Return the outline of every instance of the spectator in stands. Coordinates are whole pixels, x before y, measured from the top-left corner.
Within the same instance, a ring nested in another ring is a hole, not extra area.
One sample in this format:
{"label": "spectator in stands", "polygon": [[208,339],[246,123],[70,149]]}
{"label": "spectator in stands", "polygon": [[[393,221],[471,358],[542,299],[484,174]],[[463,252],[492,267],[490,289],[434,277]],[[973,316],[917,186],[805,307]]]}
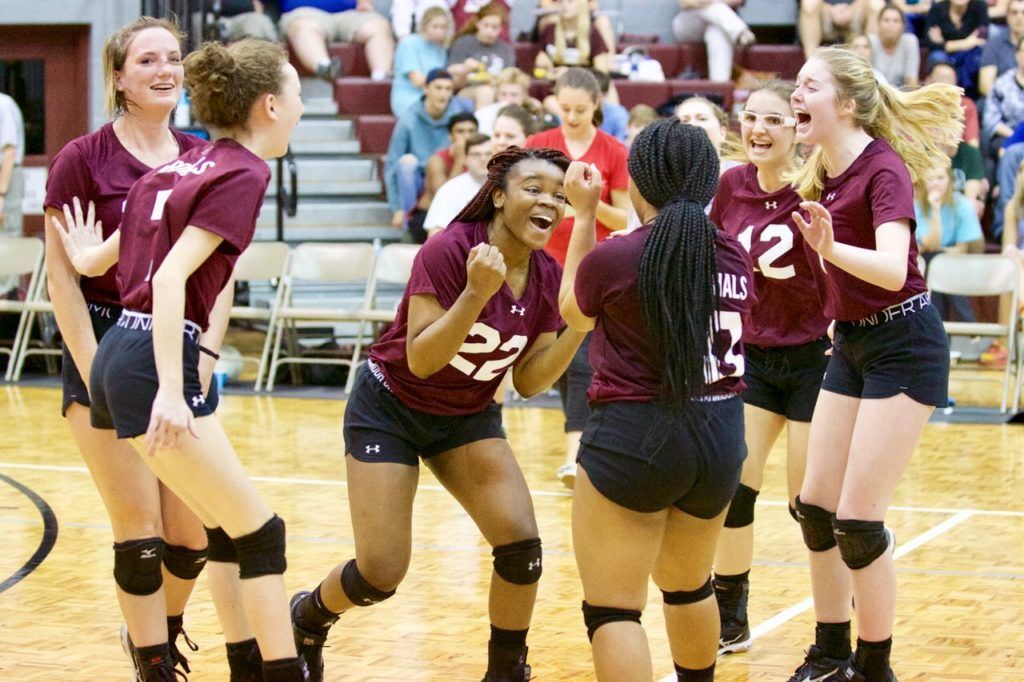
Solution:
{"label": "spectator in stands", "polygon": [[447,126],[452,116],[468,109],[468,103],[459,98],[453,98],[453,82],[451,76],[442,69],[436,69],[427,74],[424,97],[404,111],[398,118],[388,149],[385,161],[385,181],[389,208],[392,212],[392,225],[397,228],[405,228],[408,213],[415,205],[424,183],[425,164],[430,155],[445,146],[448,140]]}
{"label": "spectator in stands", "polygon": [[448,122],[449,144],[430,156],[426,163],[423,189],[417,201],[417,232],[420,228],[420,219],[424,217],[437,191],[444,183],[465,171],[465,141],[478,133],[477,121],[470,111],[453,114]]}
{"label": "spectator in stands", "polygon": [[[227,44],[247,38],[255,38],[275,42],[279,39],[276,25],[277,3],[273,0],[220,0],[218,22],[221,39]],[[207,5],[213,5],[212,0],[207,0]]]}
{"label": "spectator in stands", "polygon": [[703,41],[707,50],[709,80],[723,82],[731,80],[734,46],[746,46],[755,42],[755,37],[748,26],[735,11],[742,4],[744,0],[678,0],[680,10],[673,20],[672,28],[676,41],[689,43]]}
{"label": "spectator in stands", "polygon": [[[1002,235],[1002,253],[1015,257],[1021,267],[1022,279],[1019,290],[1024,292],[1024,224],[1021,223],[1024,219],[1024,166],[1017,173],[1012,196],[1008,202],[1006,208],[1004,227]],[[1001,305],[1000,316],[1000,321],[1007,324],[1009,318],[1008,309],[1009,301],[1007,300]],[[1024,300],[1020,306],[1024,311]],[[1003,348],[1004,356],[1007,349]]]}
{"label": "spectator in stands", "polygon": [[625,141],[627,148],[631,147],[633,141],[639,132],[652,123],[659,119],[657,111],[652,107],[646,104],[636,104],[629,112],[629,117],[627,123],[627,136]]}
{"label": "spectator in stands", "polygon": [[992,22],[1002,24],[1007,16],[1008,10],[1009,0],[986,0],[988,15]]}
{"label": "spectator in stands", "polygon": [[512,146],[525,146],[526,139],[535,132],[537,121],[536,115],[522,106],[515,104],[510,104],[501,109],[494,123],[492,141],[492,153],[496,154]]}
{"label": "spectator in stands", "polygon": [[800,0],[798,26],[801,43],[807,58],[819,45],[828,44],[847,43],[853,35],[863,32],[874,32],[872,5],[872,0]]}
{"label": "spectator in stands", "polygon": [[[21,237],[23,232],[22,204],[24,189],[24,180],[21,166],[24,158],[25,146],[24,123],[20,108],[12,97],[0,92],[0,236],[10,236]],[[8,287],[0,279],[0,292]]]}
{"label": "spectator in stands", "polygon": [[995,81],[989,94],[986,99],[982,123],[983,132],[992,149],[998,149],[1008,137],[1013,136],[1016,128],[1024,122],[1024,37],[1017,44],[1017,68],[998,77]]}
{"label": "spectator in stands", "polygon": [[923,39],[926,34],[927,24],[927,16],[932,6],[932,0],[891,0],[891,4],[899,9],[904,14],[905,20],[906,31],[914,34],[919,40]]}
{"label": "spectator in stands", "polygon": [[680,103],[677,107],[675,113],[681,122],[704,129],[720,158],[720,173],[741,164],[739,160],[723,159],[723,149],[736,149],[739,144],[731,141],[726,145],[729,135],[729,129],[728,116],[722,108],[707,98],[700,96],[691,96]]}
{"label": "spectator in stands", "polygon": [[463,142],[466,171],[448,180],[438,189],[430,203],[424,222],[424,227],[428,238],[445,228],[476,194],[487,178],[487,164],[492,155],[493,147],[489,136],[475,133]]}
{"label": "spectator in stands", "polygon": [[280,0],[283,13],[280,23],[281,32],[286,38],[296,58],[305,69],[328,81],[333,81],[340,73],[340,60],[329,55],[327,43],[337,41],[363,44],[367,62],[371,70],[371,79],[386,80],[392,70],[395,47],[389,24],[385,18],[374,11],[372,0]]}
{"label": "spectator in stands", "polygon": [[872,65],[875,78],[880,84],[890,85],[889,81],[883,73],[874,67],[873,50],[871,40],[867,34],[861,33],[852,37],[847,48],[856,54],[866,61],[870,65]]}
{"label": "spectator in stands", "polygon": [[978,82],[980,94],[987,96],[997,76],[1016,68],[1016,45],[1024,36],[1024,0],[1011,0],[1007,11],[1005,27],[990,26],[990,36],[982,50]]}
{"label": "spectator in stands", "polygon": [[451,35],[451,19],[447,9],[439,7],[431,7],[424,13],[419,32],[411,34],[401,39],[395,52],[394,73],[390,96],[392,113],[397,116],[403,112],[411,105],[423,97],[427,74],[434,69],[443,69],[446,63],[446,45]]}
{"label": "spectator in stands", "polygon": [[[480,9],[490,3],[499,3],[510,13],[514,0],[392,0],[390,12],[395,36],[400,39],[415,31],[426,9],[432,6],[446,7],[453,16],[455,31],[459,32]],[[500,37],[502,41],[511,41],[507,21],[502,30]]]}
{"label": "spectator in stands", "polygon": [[981,49],[987,42],[989,21],[985,0],[943,0],[933,5],[928,15],[926,43],[930,51],[929,62],[938,60],[951,62],[956,70],[958,83],[970,97],[978,97],[978,74],[981,63]]}
{"label": "spectator in stands", "polygon": [[[963,140],[978,148],[980,141],[980,124],[978,112],[978,108],[973,99],[965,95],[961,99],[961,104],[964,110],[964,127]],[[929,68],[925,83],[944,83],[956,86],[956,72],[952,63],[940,61],[929,62]]]}
{"label": "spectator in stands", "polygon": [[448,69],[456,79],[456,88],[461,89],[459,95],[473,99],[477,108],[492,104],[495,100],[494,80],[504,68],[515,66],[515,53],[511,43],[499,38],[509,20],[508,10],[502,3],[492,2],[481,8],[459,32],[448,52]]}
{"label": "spectator in stands", "polygon": [[[590,20],[601,36],[610,53],[614,55],[616,51],[616,36],[608,13],[600,12],[598,0],[588,0],[587,7]],[[540,36],[548,26],[553,26],[558,20],[558,16],[560,0],[539,0],[537,7],[538,20],[536,26],[536,35]]]}
{"label": "spectator in stands", "polygon": [[492,134],[495,120],[501,110],[508,105],[515,104],[525,107],[537,116],[542,114],[542,104],[529,96],[530,78],[526,73],[515,67],[507,67],[500,72],[494,81],[496,97],[496,101],[486,106],[478,108],[475,113],[481,133]]}
{"label": "spectator in stands", "polygon": [[981,153],[977,147],[961,140],[956,149],[947,151],[951,156],[951,167],[954,191],[963,195],[975,207],[975,212],[979,219],[984,215],[989,186]]}
{"label": "spectator in stands", "polygon": [[556,80],[569,67],[592,67],[606,72],[610,70],[613,55],[601,34],[591,21],[586,0],[558,0],[559,11],[557,21],[541,30],[539,40],[542,50],[537,55],[535,62],[535,75],[542,71],[547,78]]}
{"label": "spectator in stands", "polygon": [[904,31],[906,21],[904,12],[896,5],[886,4],[878,15],[878,34],[869,34],[872,56],[872,64],[876,72],[882,73],[890,84],[897,87],[916,88],[919,83],[920,61],[920,46],[917,37],[912,33]]}
{"label": "spectator in stands", "polygon": [[[950,167],[943,165],[934,168],[925,176],[925,190],[915,189],[916,237],[921,255],[928,261],[940,252],[967,253],[971,245],[983,247],[983,236],[979,220],[971,202],[954,190],[952,171]],[[944,320],[974,321],[975,318],[968,299],[962,296],[950,296],[932,292],[932,302]]]}
{"label": "spectator in stands", "polygon": [[610,98],[611,80],[608,74],[596,69],[590,69],[597,80],[602,93],[601,106],[603,120],[599,129],[622,142],[626,141],[629,114],[628,110],[616,101],[618,97]]}

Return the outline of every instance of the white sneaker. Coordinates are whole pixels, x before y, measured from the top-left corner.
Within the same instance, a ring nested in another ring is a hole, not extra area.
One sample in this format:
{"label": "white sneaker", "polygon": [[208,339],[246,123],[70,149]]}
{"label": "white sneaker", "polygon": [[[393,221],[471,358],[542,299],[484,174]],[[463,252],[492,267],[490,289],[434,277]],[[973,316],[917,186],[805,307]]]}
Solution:
{"label": "white sneaker", "polygon": [[132,643],[126,624],[122,624],[120,632],[120,637],[122,649],[130,661],[132,668],[132,682],[142,682],[142,678],[139,664],[135,653],[135,649]]}
{"label": "white sneaker", "polygon": [[561,483],[571,490],[574,488],[577,472],[577,463],[562,464],[558,469],[556,475]]}

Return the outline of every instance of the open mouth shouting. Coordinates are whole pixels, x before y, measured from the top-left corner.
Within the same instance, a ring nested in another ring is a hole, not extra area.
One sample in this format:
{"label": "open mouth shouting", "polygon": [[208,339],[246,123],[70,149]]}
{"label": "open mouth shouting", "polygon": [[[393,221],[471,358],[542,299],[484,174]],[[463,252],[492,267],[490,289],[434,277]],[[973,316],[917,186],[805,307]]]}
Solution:
{"label": "open mouth shouting", "polygon": [[529,217],[530,224],[538,230],[546,232],[554,223],[554,218],[547,214],[534,214]]}

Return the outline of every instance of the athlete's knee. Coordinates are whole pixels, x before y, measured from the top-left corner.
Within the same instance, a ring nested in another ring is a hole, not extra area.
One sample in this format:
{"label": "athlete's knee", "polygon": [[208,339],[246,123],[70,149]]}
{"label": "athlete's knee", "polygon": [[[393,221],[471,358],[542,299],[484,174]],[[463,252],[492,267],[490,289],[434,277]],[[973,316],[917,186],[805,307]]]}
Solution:
{"label": "athlete's knee", "polygon": [[662,590],[663,600],[666,605],[677,606],[689,605],[704,601],[714,595],[711,576],[699,587],[694,590],[687,590],[668,592]]}
{"label": "athlete's knee", "polygon": [[239,578],[248,579],[269,575],[279,575],[284,573],[287,566],[285,556],[285,522],[279,517],[275,515],[259,529],[249,534],[232,539],[237,553],[239,568]]}
{"label": "athlete's knee", "polygon": [[821,552],[826,551],[836,546],[836,539],[833,531],[832,522],[835,515],[820,507],[804,503],[798,495],[795,504],[796,514],[801,527],[805,545],[813,552]]}
{"label": "athlete's knee", "polygon": [[756,499],[760,492],[741,483],[733,497],[726,516],[724,524],[726,528],[741,528],[753,524],[754,520]]}
{"label": "athlete's knee", "polygon": [[200,574],[208,559],[208,548],[195,549],[180,545],[164,544],[163,562],[169,573],[182,580],[195,580]]}
{"label": "athlete's knee", "polygon": [[117,584],[124,592],[138,596],[145,596],[157,592],[162,585],[162,575],[161,568],[165,542],[157,536],[143,539],[133,540],[114,544],[114,577]]}
{"label": "athlete's knee", "polygon": [[535,537],[530,539],[498,546],[492,549],[494,571],[505,581],[519,585],[530,585],[539,581],[542,571],[542,550],[540,538]]}
{"label": "athlete's knee", "polygon": [[357,606],[369,606],[388,599],[396,593],[397,587],[405,573],[404,569],[394,582],[373,584],[359,570],[356,560],[352,559],[344,566],[341,576],[341,586],[347,598]]}
{"label": "athlete's knee", "polygon": [[585,623],[587,630],[588,638],[592,641],[597,630],[604,625],[617,622],[632,622],[640,625],[642,611],[615,607],[608,607],[592,605],[583,600],[582,609]]}
{"label": "athlete's knee", "polygon": [[886,529],[882,521],[869,521],[846,519],[833,519],[834,536],[844,563],[850,568],[855,570],[867,567],[882,555],[889,547],[891,535]]}
{"label": "athlete's knee", "polygon": [[212,528],[205,528],[207,537],[208,547],[208,560],[213,562],[230,563],[238,564],[238,554],[234,543],[224,530],[220,527]]}

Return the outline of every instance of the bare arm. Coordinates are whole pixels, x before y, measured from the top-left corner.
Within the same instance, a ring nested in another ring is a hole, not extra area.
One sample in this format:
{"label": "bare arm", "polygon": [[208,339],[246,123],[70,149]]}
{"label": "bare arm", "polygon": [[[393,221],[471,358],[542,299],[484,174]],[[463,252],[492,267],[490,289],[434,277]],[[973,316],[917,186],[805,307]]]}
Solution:
{"label": "bare arm", "polygon": [[12,145],[5,145],[2,150],[2,155],[0,155],[0,193],[5,194],[9,188],[12,176],[16,158],[16,148]]}
{"label": "bare arm", "polygon": [[48,292],[58,327],[79,372],[87,385],[92,362],[97,348],[97,343],[85,300],[80,288],[79,277],[63,249],[58,232],[60,228],[55,226],[62,218],[62,214],[55,209],[47,208],[45,214],[45,262]]}
{"label": "bare arm", "polygon": [[629,203],[628,192],[625,190],[612,190],[611,195],[611,204],[600,202],[597,207],[596,212],[596,219],[613,231],[624,230],[628,224],[628,211]]}
{"label": "bare arm", "polygon": [[600,205],[599,201],[601,182],[601,176],[596,166],[573,162],[566,174],[565,190],[568,197],[576,208],[576,215],[564,265],[558,300],[560,312],[570,329],[582,333],[594,328],[595,318],[586,316],[580,309],[575,294],[575,282],[580,263],[593,248],[596,242],[596,208]]}
{"label": "bare arm", "polygon": [[998,74],[996,64],[980,67],[978,79],[978,87],[981,95],[986,96],[988,95],[995,80]]}
{"label": "bare arm", "polygon": [[1004,221],[1002,237],[1002,249],[1004,253],[1011,251],[1016,249],[1018,242],[1019,219],[1018,212],[1018,206],[1020,197],[1015,194],[1006,205],[1004,216]]}
{"label": "bare arm", "polygon": [[513,367],[513,384],[517,392],[524,397],[532,397],[549,388],[566,371],[581,343],[586,336],[586,332],[578,332],[567,328],[560,334],[551,332],[540,335],[531,347],[530,352]]}

